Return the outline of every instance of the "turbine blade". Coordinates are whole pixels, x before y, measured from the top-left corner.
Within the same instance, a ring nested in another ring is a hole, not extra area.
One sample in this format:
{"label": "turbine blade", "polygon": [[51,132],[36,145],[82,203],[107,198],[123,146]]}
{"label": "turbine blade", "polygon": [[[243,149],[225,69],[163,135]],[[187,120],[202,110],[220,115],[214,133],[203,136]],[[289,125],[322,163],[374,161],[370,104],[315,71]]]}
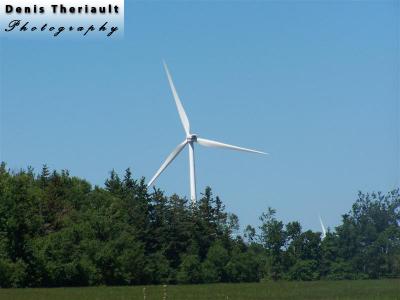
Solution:
{"label": "turbine blade", "polygon": [[203,146],[210,147],[224,148],[233,150],[249,152],[261,154],[269,154],[261,151],[249,149],[223,143],[215,141],[202,138],[197,138],[197,142],[201,145]]}
{"label": "turbine blade", "polygon": [[326,236],[326,230],[321,217],[319,214],[319,219],[322,231],[322,238],[323,240]]}
{"label": "turbine blade", "polygon": [[171,76],[166,63],[164,62],[163,61],[164,66],[168,79],[169,84],[172,91],[172,92],[177,108],[182,124],[186,133],[186,135],[189,135],[190,131],[190,126],[188,118],[181,102],[176,90]]}
{"label": "turbine blade", "polygon": [[157,178],[167,167],[176,157],[183,149],[186,145],[187,143],[186,139],[185,141],[178,145],[167,158],[156,173],[153,177],[149,182],[147,186],[150,187]]}

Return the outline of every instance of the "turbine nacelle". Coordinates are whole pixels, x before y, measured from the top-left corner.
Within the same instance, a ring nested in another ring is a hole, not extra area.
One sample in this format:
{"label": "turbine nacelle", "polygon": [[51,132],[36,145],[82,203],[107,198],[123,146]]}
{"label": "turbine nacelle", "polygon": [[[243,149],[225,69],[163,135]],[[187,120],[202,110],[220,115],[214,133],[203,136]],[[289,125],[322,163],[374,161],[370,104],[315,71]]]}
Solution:
{"label": "turbine nacelle", "polygon": [[186,137],[186,141],[189,143],[197,142],[197,135],[195,134],[190,134]]}

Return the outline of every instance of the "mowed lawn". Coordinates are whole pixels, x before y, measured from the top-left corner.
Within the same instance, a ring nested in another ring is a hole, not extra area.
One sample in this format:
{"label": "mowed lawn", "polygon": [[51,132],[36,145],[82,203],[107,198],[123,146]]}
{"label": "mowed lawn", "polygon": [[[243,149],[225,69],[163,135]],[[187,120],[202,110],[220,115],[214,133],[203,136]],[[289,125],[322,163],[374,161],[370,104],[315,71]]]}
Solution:
{"label": "mowed lawn", "polygon": [[[170,285],[166,287],[167,299],[175,300],[206,299],[236,300],[281,299],[378,299],[400,299],[400,279],[394,280],[335,281],[295,282],[276,282],[241,284],[215,284],[193,285]],[[132,287],[100,287],[78,288],[20,289],[0,289],[0,300],[10,299],[15,300],[111,300],[115,299],[122,300],[134,299],[159,300],[164,299],[164,286],[134,286]],[[143,288],[145,289],[146,298],[144,298]]]}

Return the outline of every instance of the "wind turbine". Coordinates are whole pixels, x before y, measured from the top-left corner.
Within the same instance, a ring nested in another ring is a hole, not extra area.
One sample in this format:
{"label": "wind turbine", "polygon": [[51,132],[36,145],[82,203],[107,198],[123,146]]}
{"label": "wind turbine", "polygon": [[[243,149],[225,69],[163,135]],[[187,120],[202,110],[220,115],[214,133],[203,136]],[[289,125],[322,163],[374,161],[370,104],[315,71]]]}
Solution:
{"label": "wind turbine", "polygon": [[189,121],[179,97],[167,66],[165,62],[163,62],[165,70],[178,112],[181,121],[186,135],[185,140],[178,145],[167,158],[149,182],[147,187],[151,186],[158,177],[179,154],[187,144],[189,148],[189,160],[190,182],[190,196],[192,203],[196,203],[196,192],[195,169],[194,144],[197,143],[203,146],[229,149],[233,150],[249,152],[261,154],[267,154],[267,153],[260,151],[250,149],[227,144],[203,138],[198,137],[198,135],[191,133]]}
{"label": "wind turbine", "polygon": [[322,235],[321,237],[323,240],[326,236],[326,230],[321,217],[319,214],[319,219],[322,231]]}

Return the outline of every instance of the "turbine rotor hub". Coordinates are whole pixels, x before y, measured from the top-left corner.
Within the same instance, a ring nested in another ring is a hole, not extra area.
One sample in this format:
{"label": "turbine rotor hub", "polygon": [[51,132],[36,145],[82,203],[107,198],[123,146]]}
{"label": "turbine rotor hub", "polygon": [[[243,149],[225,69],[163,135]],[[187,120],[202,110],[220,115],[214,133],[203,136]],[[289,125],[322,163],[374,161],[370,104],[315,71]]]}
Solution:
{"label": "turbine rotor hub", "polygon": [[186,141],[190,143],[194,142],[197,142],[197,135],[195,134],[189,134],[186,139],[188,140]]}

